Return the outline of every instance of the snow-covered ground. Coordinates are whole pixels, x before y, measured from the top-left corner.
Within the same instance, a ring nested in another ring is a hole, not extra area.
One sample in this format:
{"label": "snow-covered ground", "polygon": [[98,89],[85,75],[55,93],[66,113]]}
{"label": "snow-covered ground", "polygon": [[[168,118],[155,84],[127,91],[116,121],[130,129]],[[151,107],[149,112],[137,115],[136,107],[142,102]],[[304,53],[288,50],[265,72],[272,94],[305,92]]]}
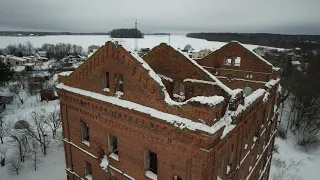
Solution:
{"label": "snow-covered ground", "polygon": [[320,150],[313,152],[309,153],[303,152],[293,145],[292,139],[283,140],[277,137],[275,143],[278,147],[279,153],[274,153],[270,172],[270,179],[273,180],[313,180],[320,179]]}
{"label": "snow-covered ground", "polygon": [[[35,172],[31,164],[32,160],[28,159],[22,164],[23,168],[18,174],[20,175],[12,174],[9,169],[9,159],[13,158],[14,148],[11,137],[4,137],[4,144],[0,144],[0,150],[7,149],[7,151],[5,155],[6,159],[6,164],[4,167],[0,167],[0,180],[49,180],[66,179],[65,166],[64,152],[62,140],[61,129],[58,132],[56,139],[52,139],[51,132],[52,131],[48,130],[48,138],[50,142],[48,149],[47,155],[43,157],[42,153],[39,153],[40,160],[43,161]],[[42,108],[49,112],[59,109],[59,100],[48,102],[39,102],[39,97],[35,96],[31,96],[23,95],[25,103],[21,104],[19,100],[15,99],[10,105],[7,105],[7,110],[5,110],[4,123],[13,122],[17,122],[19,117],[25,117],[28,121],[28,117],[32,111],[41,109]],[[3,157],[2,150],[0,156]]]}
{"label": "snow-covered ground", "polygon": [[[37,36],[23,37],[14,37],[0,36],[0,48],[5,48],[7,45],[12,44],[24,43],[30,41],[35,47],[39,47],[45,43],[55,44],[62,43],[67,43],[80,45],[85,48],[91,45],[102,45],[106,42],[113,39],[106,35],[87,36],[81,35],[77,36],[67,35],[62,36],[43,36],[35,37]],[[221,47],[227,43],[223,42],[209,41],[203,39],[189,38],[184,35],[170,35],[170,44],[169,41],[169,36],[163,35],[145,35],[143,39],[138,39],[137,42],[138,48],[152,48],[158,45],[163,42],[168,43],[172,46],[176,48],[180,48],[183,49],[189,43],[195,50],[206,49],[204,48],[213,49],[217,49]],[[123,40],[133,48],[135,48],[135,39],[130,38],[126,38],[121,40]],[[244,45],[251,50],[255,49],[259,45]],[[280,47],[276,49],[282,50]]]}
{"label": "snow-covered ground", "polygon": [[[270,180],[315,180],[320,179],[320,149],[307,152],[302,150],[296,144],[296,140],[292,134],[288,133],[286,140],[276,137],[275,144],[278,148],[278,153],[274,153],[273,155],[270,172]],[[287,100],[281,115],[281,123],[278,127],[278,130],[281,126],[284,130],[287,125],[287,121],[290,116],[290,110],[288,107],[288,100]]]}

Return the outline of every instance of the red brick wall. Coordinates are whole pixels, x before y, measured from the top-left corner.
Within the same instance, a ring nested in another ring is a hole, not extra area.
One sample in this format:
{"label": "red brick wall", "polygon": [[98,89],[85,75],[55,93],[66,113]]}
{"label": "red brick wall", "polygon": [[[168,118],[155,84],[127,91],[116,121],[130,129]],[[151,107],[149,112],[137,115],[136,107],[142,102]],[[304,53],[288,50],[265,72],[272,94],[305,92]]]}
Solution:
{"label": "red brick wall", "polygon": [[[256,179],[261,168],[259,164],[268,157],[266,150],[259,162],[256,158],[251,165],[251,157],[261,153],[258,143],[253,144],[253,138],[256,133],[255,129],[259,126],[259,143],[261,148],[270,137],[270,128],[276,125],[277,115],[269,125],[267,117],[262,117],[265,107],[273,108],[275,101],[276,93],[271,93],[271,99],[267,102],[256,107],[252,111],[242,112],[243,116],[234,121],[237,125],[234,130],[220,141],[223,129],[219,130],[215,135],[209,135],[198,131],[182,130],[159,119],[97,100],[91,99],[62,90],[58,90],[61,100],[61,109],[63,125],[63,133],[66,140],[65,144],[67,167],[80,176],[84,177],[84,161],[91,163],[93,167],[93,179],[106,179],[106,173],[101,171],[99,153],[102,148],[108,156],[108,134],[118,137],[119,162],[110,158],[110,165],[137,179],[149,179],[145,176],[144,163],[144,150],[150,150],[158,154],[158,179],[173,179],[173,175],[178,175],[185,180],[197,180],[201,179],[216,180],[220,165],[219,160],[221,156],[225,155],[225,163],[230,155],[231,147],[233,143],[234,158],[232,162],[231,169],[233,179],[240,179],[240,172],[245,173],[244,177],[250,175],[250,179]],[[146,71],[142,68],[121,48],[115,49],[113,45],[108,43],[67,79],[67,85],[107,95],[114,95],[114,89],[111,85],[111,93],[103,93],[101,85],[102,73],[106,71],[110,72],[110,79],[114,79],[114,74],[122,73],[124,77],[124,99],[132,101],[167,112],[192,119],[196,121],[200,118],[210,125],[217,112],[221,112],[222,107],[211,108],[188,104],[181,107],[173,106],[168,106],[163,103],[163,96],[155,82],[149,79]],[[81,137],[81,120],[88,124],[90,131],[90,148],[83,144]],[[126,179],[123,175],[111,169],[111,173],[119,179]],[[248,138],[248,149],[243,150],[246,133]],[[226,172],[227,166],[223,166],[223,179],[227,178]],[[86,154],[81,149],[95,155],[97,159]],[[253,166],[258,161],[258,165],[249,172],[249,166]],[[274,138],[270,140],[272,146]],[[244,160],[245,154],[249,153]],[[265,125],[261,129],[261,124]],[[269,91],[276,91],[275,89]]]}
{"label": "red brick wall", "polygon": [[195,79],[212,81],[211,78],[193,64],[183,55],[182,54],[166,44],[163,43],[158,46],[152,49],[149,53],[144,56],[143,57],[143,58],[157,74],[165,75],[166,76],[176,80],[183,80],[188,78]]}

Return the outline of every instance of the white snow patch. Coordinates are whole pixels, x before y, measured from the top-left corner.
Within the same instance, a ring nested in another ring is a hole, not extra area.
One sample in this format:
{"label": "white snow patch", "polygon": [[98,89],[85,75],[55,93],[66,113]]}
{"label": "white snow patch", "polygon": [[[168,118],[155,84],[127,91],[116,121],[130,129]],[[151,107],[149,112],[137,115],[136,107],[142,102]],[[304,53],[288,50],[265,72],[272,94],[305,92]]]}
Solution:
{"label": "white snow patch", "polygon": [[108,156],[111,158],[117,161],[119,161],[119,156],[117,154],[113,153],[112,153]]}
{"label": "white snow patch", "polygon": [[88,180],[92,180],[92,175],[90,174],[88,174],[84,177]]}
{"label": "white snow patch", "polygon": [[280,81],[280,79],[278,78],[276,79],[272,79],[265,84],[266,87],[271,88],[272,87]]}
{"label": "white snow patch", "polygon": [[122,98],[120,97],[124,95],[124,93],[120,91],[116,91],[115,93],[115,97],[120,98]]}
{"label": "white snow patch", "polygon": [[186,78],[188,79],[184,79],[183,82],[187,82],[198,83],[206,84],[217,85],[217,83],[215,82],[201,80]]}
{"label": "white snow patch", "polygon": [[173,79],[163,75],[159,74],[157,74],[161,77],[159,78],[166,80],[170,82],[173,82]]}
{"label": "white snow patch", "polygon": [[74,71],[67,71],[59,73],[60,76],[68,76]]}
{"label": "white snow patch", "polygon": [[82,143],[89,147],[90,147],[90,142],[86,140],[83,140]]}
{"label": "white snow patch", "polygon": [[108,168],[109,164],[109,163],[108,159],[106,155],[105,154],[101,161],[100,165],[102,169],[106,170]]}
{"label": "white snow patch", "polygon": [[157,180],[157,174],[156,174],[151,171],[146,171],[145,175],[149,178],[153,180]]}
{"label": "white snow patch", "polygon": [[108,92],[110,92],[110,89],[108,88],[104,88],[103,91]]}

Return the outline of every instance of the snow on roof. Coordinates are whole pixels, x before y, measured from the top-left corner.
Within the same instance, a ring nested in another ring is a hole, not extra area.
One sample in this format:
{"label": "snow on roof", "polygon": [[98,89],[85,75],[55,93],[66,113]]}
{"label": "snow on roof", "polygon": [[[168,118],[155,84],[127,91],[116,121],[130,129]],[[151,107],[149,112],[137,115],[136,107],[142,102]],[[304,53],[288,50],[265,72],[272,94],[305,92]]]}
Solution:
{"label": "snow on roof", "polygon": [[10,97],[14,96],[14,94],[10,92],[4,91],[6,92],[0,91],[0,96],[3,97]]}
{"label": "snow on roof", "polygon": [[27,59],[22,58],[14,56],[8,56],[8,58],[13,60],[20,61],[26,61]]}
{"label": "snow on roof", "polygon": [[16,72],[20,72],[25,70],[25,66],[12,66],[12,69]]}
{"label": "snow on roof", "polygon": [[68,76],[74,71],[67,71],[59,73],[60,76]]}
{"label": "snow on roof", "polygon": [[41,71],[39,72],[35,72],[30,76],[33,77],[43,77],[50,76],[50,73],[45,71]]}
{"label": "snow on roof", "polygon": [[31,60],[33,58],[29,57],[21,57],[27,60]]}
{"label": "snow on roof", "polygon": [[294,65],[300,65],[302,64],[298,61],[291,61],[291,64]]}
{"label": "snow on roof", "polygon": [[280,81],[280,79],[278,78],[276,79],[272,79],[265,84],[266,87],[271,88],[272,87]]}
{"label": "snow on roof", "polygon": [[27,63],[23,64],[23,66],[32,66],[36,64],[34,63]]}
{"label": "snow on roof", "polygon": [[43,54],[48,52],[46,51],[39,51],[36,53],[42,53]]}

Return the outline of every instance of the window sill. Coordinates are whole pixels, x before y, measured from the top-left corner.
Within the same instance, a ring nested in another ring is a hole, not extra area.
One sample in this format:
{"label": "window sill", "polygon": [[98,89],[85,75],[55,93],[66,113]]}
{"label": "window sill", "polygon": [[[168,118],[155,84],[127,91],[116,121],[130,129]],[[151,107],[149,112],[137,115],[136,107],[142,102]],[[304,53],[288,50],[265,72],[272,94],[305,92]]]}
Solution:
{"label": "window sill", "polygon": [[88,180],[92,180],[92,176],[93,175],[89,174],[84,177]]}
{"label": "window sill", "polygon": [[157,174],[156,174],[151,171],[146,171],[145,175],[150,179],[155,180],[157,180]]}
{"label": "window sill", "polygon": [[82,143],[88,147],[90,147],[90,142],[86,140],[83,140]]}
{"label": "window sill", "polygon": [[112,153],[108,156],[111,158],[117,161],[119,161],[119,156],[117,154],[113,153]]}

